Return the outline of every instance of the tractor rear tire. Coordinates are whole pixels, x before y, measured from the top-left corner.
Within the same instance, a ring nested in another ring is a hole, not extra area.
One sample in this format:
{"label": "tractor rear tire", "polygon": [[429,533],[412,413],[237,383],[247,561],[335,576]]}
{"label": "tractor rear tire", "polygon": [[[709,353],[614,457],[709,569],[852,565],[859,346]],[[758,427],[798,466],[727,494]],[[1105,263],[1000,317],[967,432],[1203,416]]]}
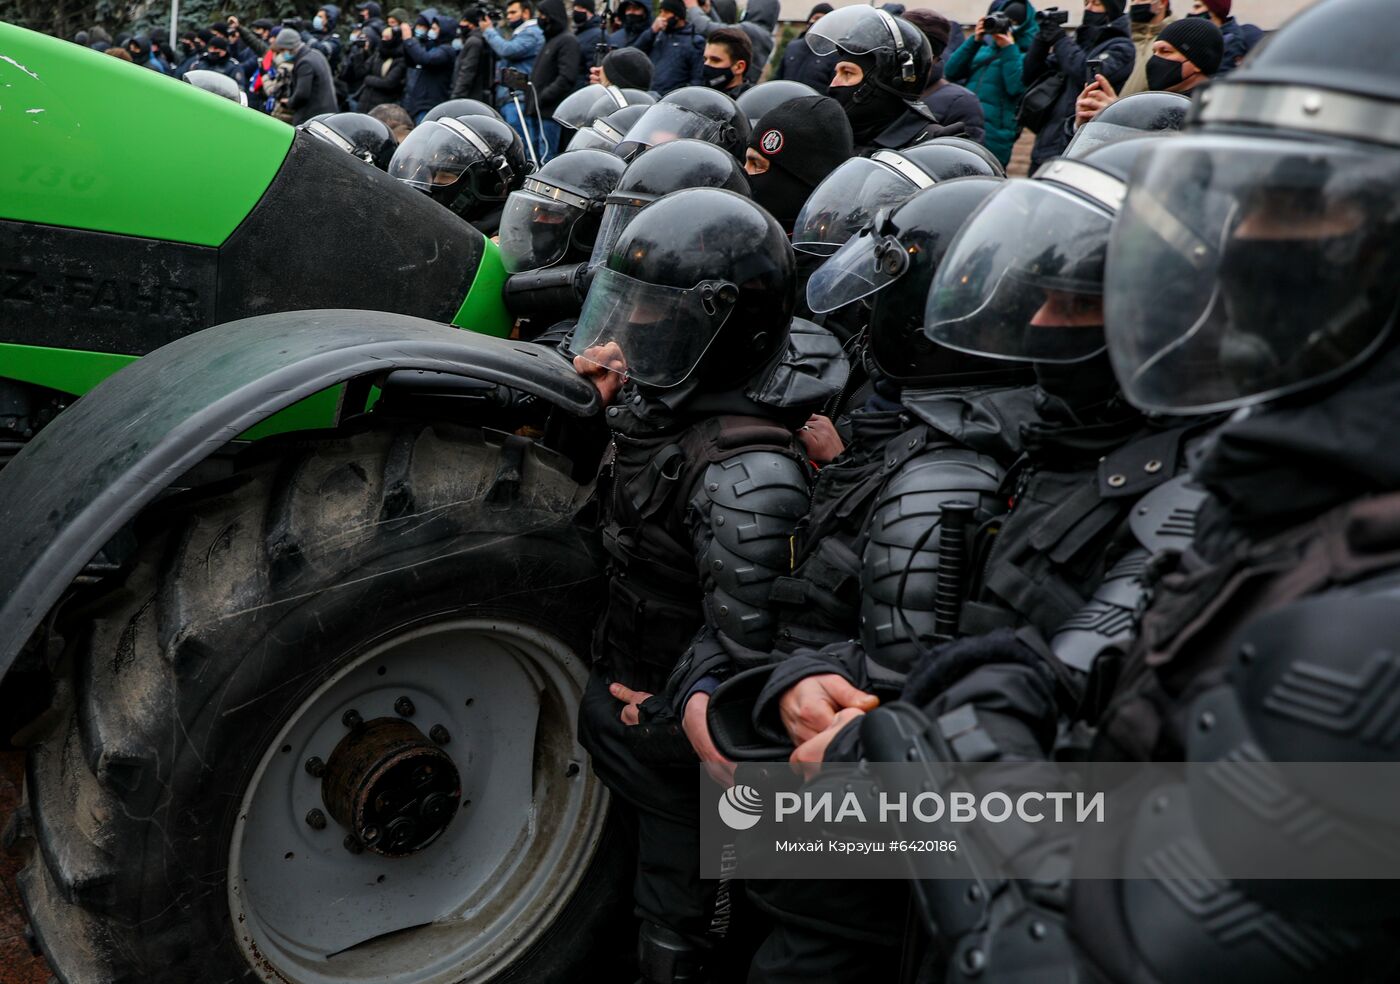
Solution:
{"label": "tractor rear tire", "polygon": [[[627,905],[632,865],[606,800],[573,734],[590,633],[601,600],[600,560],[588,528],[576,520],[589,492],[569,476],[568,461],[519,438],[438,424],[403,423],[282,443],[216,492],[163,508],[159,526],[115,585],[88,601],[64,634],[69,652],[46,734],[28,749],[26,799],[10,836],[31,852],[20,883],[33,928],[53,969],[64,982],[396,982],[402,984],[595,980],[632,947],[634,924]],[[329,755],[346,706],[367,718],[390,715],[397,691],[417,695],[415,726],[442,725],[467,798],[438,840],[407,860],[351,851],[336,820],[311,816],[321,786],[302,761]],[[525,832],[464,901],[474,852],[514,822]],[[393,924],[414,900],[438,892],[440,912],[408,927]],[[507,787],[533,801],[492,802],[493,792]],[[534,886],[498,900],[483,893]]]}

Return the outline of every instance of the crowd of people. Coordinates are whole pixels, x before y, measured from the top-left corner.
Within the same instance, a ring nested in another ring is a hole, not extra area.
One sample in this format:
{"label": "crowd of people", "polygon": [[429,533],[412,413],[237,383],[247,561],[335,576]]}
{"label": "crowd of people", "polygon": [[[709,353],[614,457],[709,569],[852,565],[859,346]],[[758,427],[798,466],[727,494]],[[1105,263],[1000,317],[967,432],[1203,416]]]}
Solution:
{"label": "crowd of people", "polygon": [[[100,27],[79,33],[74,40],[180,79],[197,70],[224,75],[246,94],[250,106],[297,124],[337,110],[376,114],[400,137],[443,101],[468,98],[491,104],[530,144],[540,162],[562,149],[563,136],[552,115],[564,98],[601,78],[662,96],[685,86],[708,85],[736,98],[765,77],[804,83],[820,94],[832,86],[836,55],[811,51],[806,35],[833,7],[821,2],[812,8],[800,34],[774,59],[777,0],[752,0],[741,14],[730,0],[630,0],[611,7],[607,24],[595,0],[515,0],[505,7],[499,24],[483,6],[469,6],[457,17],[430,6],[418,12],[366,0],[355,7],[346,24],[337,5],[321,6],[308,21],[259,19],[243,25],[235,16],[171,39],[163,29],[111,38]],[[1063,11],[1039,11],[1027,0],[994,0],[972,31],[934,11],[889,2],[881,9],[917,27],[929,43],[932,64],[916,95],[941,126],[961,125],[964,136],[991,149],[1005,166],[1023,128],[1038,133],[1032,162],[1037,165],[1063,150],[1076,121],[1123,95],[1150,90],[1183,92],[1233,69],[1262,36],[1257,28],[1234,21],[1230,0],[1194,0],[1192,11],[1173,12],[1170,0],[1089,0],[1078,28],[1067,32]],[[614,72],[602,75],[602,60],[622,50],[638,55],[612,60]]]}
{"label": "crowd of people", "polygon": [[[1200,0],[1182,17],[1165,1],[1085,0],[1081,25],[1023,0],[997,0],[968,31],[929,11],[819,5],[763,83],[774,27],[765,8],[627,0],[606,25],[590,3],[515,0],[503,34],[488,17],[391,12],[381,29],[371,2],[353,39],[399,82],[406,129],[387,170],[497,238],[519,338],[558,349],[599,391],[610,439],[596,503],[609,580],[578,730],[598,775],[636,819],[640,975],[646,983],[1021,979],[1193,980],[1230,971],[1254,980],[1393,979],[1393,901],[1358,888],[1239,884],[1202,874],[1185,902],[1159,879],[1074,882],[1068,844],[964,841],[962,851],[1035,858],[1043,880],[985,879],[926,884],[709,881],[700,877],[698,761],[723,783],[745,759],[856,763],[872,756],[867,719],[898,714],[926,749],[955,761],[1190,760],[1373,756],[1377,733],[1339,720],[1348,707],[1326,685],[1362,680],[1382,642],[1345,613],[1391,602],[1400,464],[1373,421],[1393,400],[1400,222],[1398,137],[1371,124],[1395,114],[1393,30],[1358,39],[1355,24],[1382,25],[1384,0],[1334,0],[1298,18],[1246,61],[1258,38],[1230,18],[1230,0]],[[311,38],[291,27],[230,25],[225,56],[249,33],[277,57],[318,59],[290,81],[289,110],[306,118],[362,105],[370,73],[351,85],[320,49],[332,20],[317,15]],[[1211,926],[1221,906],[1246,907],[1278,940],[1311,939],[1305,974],[1288,945],[1227,951]],[[1022,128],[1035,131],[1033,179],[1007,178],[1005,168]],[[1302,644],[1332,619],[1355,633],[1324,652]],[[297,101],[298,88],[338,81],[350,103]],[[1299,676],[1297,711],[1279,694],[1285,672]],[[1123,851],[1153,851],[1151,835],[1128,831]],[[735,913],[767,933],[751,946]],[[1269,817],[1240,815],[1266,841]],[[1190,96],[1215,79],[1209,102]]]}

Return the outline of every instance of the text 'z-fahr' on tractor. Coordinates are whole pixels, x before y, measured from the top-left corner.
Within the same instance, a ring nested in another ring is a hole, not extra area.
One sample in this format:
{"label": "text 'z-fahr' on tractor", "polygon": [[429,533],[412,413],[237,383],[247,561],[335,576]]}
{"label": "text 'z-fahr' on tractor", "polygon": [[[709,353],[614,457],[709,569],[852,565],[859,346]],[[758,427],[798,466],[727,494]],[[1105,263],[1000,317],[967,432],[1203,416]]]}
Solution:
{"label": "text 'z-fahr' on tractor", "polygon": [[20,886],[36,938],[63,982],[252,982],[416,984],[579,980],[633,937],[626,904],[632,864],[574,732],[602,573],[587,514],[594,470],[606,437],[596,392],[555,351],[510,339],[496,247],[444,207],[330,144],[207,92],[77,46],[0,23],[0,708],[6,739],[27,749],[25,801],[6,827],[7,846],[26,855]]}

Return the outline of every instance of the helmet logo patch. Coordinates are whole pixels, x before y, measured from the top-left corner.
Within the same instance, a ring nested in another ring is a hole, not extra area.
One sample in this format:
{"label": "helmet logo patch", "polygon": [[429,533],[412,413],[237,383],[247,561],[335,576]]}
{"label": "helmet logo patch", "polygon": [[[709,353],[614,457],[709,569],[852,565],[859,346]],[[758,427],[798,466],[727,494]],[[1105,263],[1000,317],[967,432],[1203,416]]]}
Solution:
{"label": "helmet logo patch", "polygon": [[768,155],[774,155],[780,152],[784,143],[783,133],[775,128],[765,132],[760,139],[760,146],[763,152]]}

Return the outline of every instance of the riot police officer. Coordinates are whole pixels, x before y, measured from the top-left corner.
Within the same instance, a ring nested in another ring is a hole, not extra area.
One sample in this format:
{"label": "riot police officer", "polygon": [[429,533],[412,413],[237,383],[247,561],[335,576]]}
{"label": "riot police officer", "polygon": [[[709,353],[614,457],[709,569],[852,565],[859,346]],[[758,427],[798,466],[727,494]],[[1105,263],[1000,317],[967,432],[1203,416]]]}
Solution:
{"label": "riot police officer", "polygon": [[345,112],[312,119],[301,125],[300,129],[324,141],[381,170],[387,170],[398,145],[388,127],[380,121],[366,114]]}
{"label": "riot police officer", "polygon": [[743,163],[750,135],[750,125],[747,117],[731,97],[710,87],[696,85],[672,91],[641,115],[615,149],[618,154],[629,160],[645,150],[672,140],[690,138],[712,143],[734,156],[738,162]]}
{"label": "riot police officer", "polygon": [[962,133],[962,124],[944,128],[920,98],[928,83],[933,64],[932,49],[925,35],[913,25],[881,8],[860,5],[842,8],[826,15],[804,35],[808,47],[820,57],[836,54],[835,75],[826,93],[842,104],[850,120],[858,151],[865,156],[881,149],[903,149],[933,137]]}
{"label": "riot police officer", "polygon": [[668,684],[687,664],[729,646],[764,649],[772,643],[773,619],[765,608],[772,580],[787,571],[790,534],[808,506],[807,463],[792,431],[832,389],[797,386],[781,356],[788,346],[793,307],[794,268],[791,248],[774,219],[746,198],[727,190],[703,188],[676,192],[647,206],[628,223],[595,273],[578,322],[565,346],[579,372],[594,380],[605,399],[612,439],[599,481],[600,524],[609,560],[609,599],[595,634],[594,668],[581,710],[580,736],[601,779],[637,813],[640,851],[635,903],[643,922],[638,947],[643,981],[700,982],[724,938],[727,885],[699,882],[696,756],[723,767],[704,726],[704,703]]}
{"label": "riot police officer", "polygon": [[393,154],[388,174],[419,190],[454,211],[487,235],[495,235],[504,203],[512,191],[520,187],[531,168],[518,135],[511,127],[489,116],[446,117],[416,127]]}

